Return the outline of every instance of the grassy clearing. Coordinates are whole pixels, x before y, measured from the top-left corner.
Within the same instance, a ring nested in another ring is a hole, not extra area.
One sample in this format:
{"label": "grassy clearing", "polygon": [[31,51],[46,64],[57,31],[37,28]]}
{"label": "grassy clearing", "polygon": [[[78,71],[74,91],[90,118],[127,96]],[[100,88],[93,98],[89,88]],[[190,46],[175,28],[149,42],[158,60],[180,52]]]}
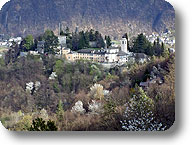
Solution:
{"label": "grassy clearing", "polygon": [[120,41],[112,40],[112,43],[119,45],[121,44]]}

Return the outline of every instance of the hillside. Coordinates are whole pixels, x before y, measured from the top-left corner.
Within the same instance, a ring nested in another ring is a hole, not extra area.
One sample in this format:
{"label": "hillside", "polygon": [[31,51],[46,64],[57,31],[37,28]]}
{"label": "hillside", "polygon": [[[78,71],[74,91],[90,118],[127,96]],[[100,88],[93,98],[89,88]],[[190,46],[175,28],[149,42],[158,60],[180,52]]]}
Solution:
{"label": "hillside", "polygon": [[162,0],[11,0],[5,4],[0,12],[0,33],[7,33],[13,35],[25,35],[31,33],[35,35],[42,33],[47,28],[51,29],[57,32],[59,23],[62,23],[64,29],[67,25],[73,32],[77,26],[79,30],[92,28],[100,31],[103,35],[106,34],[117,37],[129,30],[128,25],[133,33],[146,32],[156,31],[159,32],[163,31],[167,29],[174,29],[175,17],[175,12],[173,8],[169,3]]}

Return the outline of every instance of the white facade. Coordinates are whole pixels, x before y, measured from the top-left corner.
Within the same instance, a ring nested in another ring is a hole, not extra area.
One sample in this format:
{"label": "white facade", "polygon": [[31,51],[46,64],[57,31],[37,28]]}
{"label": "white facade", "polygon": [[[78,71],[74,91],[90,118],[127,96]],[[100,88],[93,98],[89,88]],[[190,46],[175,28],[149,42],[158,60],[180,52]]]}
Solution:
{"label": "white facade", "polygon": [[124,63],[128,62],[128,56],[126,55],[122,56],[119,56],[118,59],[119,64],[120,63]]}
{"label": "white facade", "polygon": [[117,54],[115,53],[107,53],[106,55],[105,53],[106,62],[111,63],[113,63],[118,61]]}
{"label": "white facade", "polygon": [[112,48],[114,49],[108,48],[110,49],[106,49],[106,52],[112,54],[118,53],[119,52],[119,48]]}
{"label": "white facade", "polygon": [[58,37],[59,43],[61,46],[66,46],[66,36],[60,36]]}
{"label": "white facade", "polygon": [[127,47],[127,39],[126,38],[122,38],[121,43],[121,50],[126,53],[128,52]]}

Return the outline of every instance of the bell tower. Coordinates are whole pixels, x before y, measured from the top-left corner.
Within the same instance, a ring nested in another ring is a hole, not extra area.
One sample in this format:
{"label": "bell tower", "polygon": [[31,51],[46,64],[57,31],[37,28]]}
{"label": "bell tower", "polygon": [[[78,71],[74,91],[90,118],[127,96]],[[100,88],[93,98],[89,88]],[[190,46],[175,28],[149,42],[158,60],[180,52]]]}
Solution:
{"label": "bell tower", "polygon": [[128,52],[127,45],[127,39],[126,38],[122,38],[121,43],[121,51],[122,51],[126,53]]}

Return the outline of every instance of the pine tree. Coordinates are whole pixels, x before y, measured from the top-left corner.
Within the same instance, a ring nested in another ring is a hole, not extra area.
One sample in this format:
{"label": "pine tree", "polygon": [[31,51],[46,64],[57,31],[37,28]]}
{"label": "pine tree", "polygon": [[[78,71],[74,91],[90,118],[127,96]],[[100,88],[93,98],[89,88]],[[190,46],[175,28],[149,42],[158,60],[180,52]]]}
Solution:
{"label": "pine tree", "polygon": [[96,41],[96,36],[95,38],[94,30],[92,28],[89,32],[89,40],[92,41]]}
{"label": "pine tree", "polygon": [[69,38],[71,34],[70,31],[69,27],[67,27],[65,31],[65,37],[66,35],[68,39]]}
{"label": "pine tree", "polygon": [[60,100],[58,104],[57,113],[56,111],[57,117],[57,118],[59,122],[62,121],[64,113],[63,104],[61,100]]}
{"label": "pine tree", "polygon": [[143,34],[141,34],[139,35],[138,36],[134,42],[133,49],[131,50],[135,53],[145,53],[147,55],[152,55],[148,53],[152,51],[148,50],[153,48],[152,47],[151,44]]}
{"label": "pine tree", "polygon": [[169,52],[167,48],[165,48],[163,41],[162,43],[162,47],[161,45],[162,52],[162,56],[166,58],[169,56]]}
{"label": "pine tree", "polygon": [[60,100],[58,104],[57,113],[57,115],[60,115],[64,113],[63,104],[61,100]]}
{"label": "pine tree", "polygon": [[164,43],[162,41],[161,48],[161,53],[162,55],[165,49]]}
{"label": "pine tree", "polygon": [[106,44],[107,44],[107,48],[109,48],[110,47],[112,43],[111,44],[111,40],[110,36],[105,36]]}
{"label": "pine tree", "polygon": [[156,41],[154,41],[153,47],[154,51],[154,55],[157,56],[161,56],[163,54],[164,50],[164,45],[163,41],[161,46],[160,44],[160,41],[159,36]]}
{"label": "pine tree", "polygon": [[45,49],[45,53],[46,52],[50,54],[55,54],[56,53],[55,48],[57,48],[59,44],[59,42],[58,37],[54,35],[54,32],[50,30],[46,30],[44,34],[43,35],[43,39],[45,42],[45,47],[44,45]]}
{"label": "pine tree", "polygon": [[63,30],[61,30],[60,33],[61,36],[65,36],[65,34]]}

